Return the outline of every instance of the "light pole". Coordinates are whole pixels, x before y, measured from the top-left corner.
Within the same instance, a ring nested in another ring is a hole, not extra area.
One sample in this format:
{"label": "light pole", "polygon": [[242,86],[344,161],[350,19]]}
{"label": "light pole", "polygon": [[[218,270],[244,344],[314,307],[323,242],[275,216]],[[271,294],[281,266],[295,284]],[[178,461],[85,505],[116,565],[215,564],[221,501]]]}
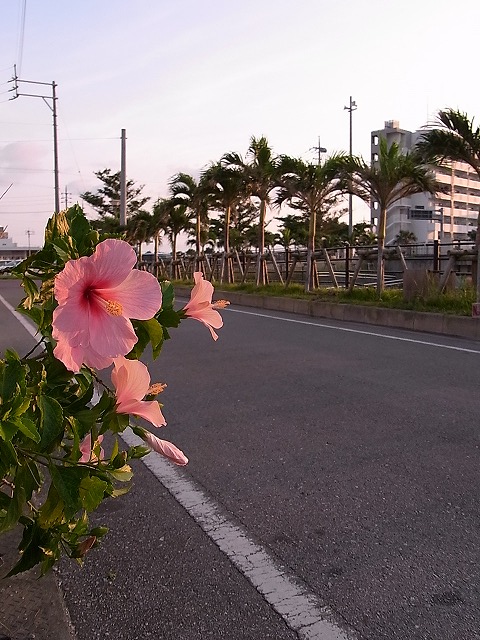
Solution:
{"label": "light pole", "polygon": [[[352,112],[358,108],[355,101],[354,102],[351,95],[349,101],[349,106],[345,106],[344,109],[349,111],[349,151],[350,157],[352,154]],[[350,192],[348,201],[349,225],[349,239],[350,241],[352,236],[353,230],[353,216],[352,195]]]}

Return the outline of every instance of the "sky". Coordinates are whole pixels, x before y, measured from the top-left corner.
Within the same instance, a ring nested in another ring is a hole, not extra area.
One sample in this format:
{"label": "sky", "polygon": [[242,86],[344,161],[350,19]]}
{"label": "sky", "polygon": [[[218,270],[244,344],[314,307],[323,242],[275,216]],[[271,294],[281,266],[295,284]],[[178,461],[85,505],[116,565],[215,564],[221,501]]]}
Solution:
{"label": "sky", "polygon": [[[357,107],[353,114],[353,153],[370,158],[370,131],[383,128],[385,120],[398,120],[402,128],[415,130],[433,120],[438,109],[452,106],[480,119],[477,50],[480,0],[268,0],[81,0],[0,0],[0,223],[18,245],[42,245],[44,227],[54,208],[53,135],[51,100],[22,96],[11,101],[15,64],[19,79],[46,85],[19,84],[20,93],[52,93],[52,81],[57,85],[60,204],[80,202],[80,193],[101,186],[93,172],[107,168],[120,170],[121,129],[127,129],[127,176],[144,187],[143,193],[150,198],[147,209],[160,197],[167,197],[169,179],[179,171],[198,177],[200,171],[230,150],[245,155],[252,136],[266,136],[274,152],[316,161],[318,140],[328,153],[349,150],[349,114],[344,108],[352,95]],[[354,198],[354,223],[368,218],[367,208]]]}

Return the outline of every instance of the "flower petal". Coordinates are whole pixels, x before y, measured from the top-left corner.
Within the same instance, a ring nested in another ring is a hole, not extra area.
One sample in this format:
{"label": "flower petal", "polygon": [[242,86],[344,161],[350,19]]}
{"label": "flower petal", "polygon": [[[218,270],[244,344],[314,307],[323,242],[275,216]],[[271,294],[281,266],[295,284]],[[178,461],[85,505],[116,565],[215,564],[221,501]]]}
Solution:
{"label": "flower petal", "polygon": [[147,444],[155,451],[161,454],[177,465],[183,466],[188,463],[188,459],[183,452],[172,443],[168,441],[160,439],[153,434],[147,431],[145,431],[142,437]]}
{"label": "flower petal", "polygon": [[185,307],[186,309],[195,307],[198,303],[206,302],[211,303],[214,290],[213,285],[209,281],[205,281],[202,272],[194,272],[194,278],[195,284],[190,295],[190,300]]}
{"label": "flower petal", "polygon": [[151,401],[138,401],[132,400],[129,402],[125,402],[120,406],[117,407],[117,412],[127,414],[138,416],[150,422],[154,427],[161,427],[167,424],[165,419],[160,409],[159,403],[155,400]]}
{"label": "flower petal", "polygon": [[112,372],[111,378],[116,390],[117,402],[120,408],[122,404],[133,400],[140,401],[144,398],[148,391],[151,379],[147,368],[142,362],[134,360],[129,360],[123,357],[114,359],[114,368]]}
{"label": "flower petal", "polygon": [[123,282],[114,288],[102,289],[97,289],[97,293],[106,300],[112,300],[121,304],[123,309],[122,314],[127,317],[142,320],[147,320],[152,318],[161,307],[162,301],[162,297],[161,288],[157,279],[151,274],[145,271],[133,270],[128,275]]}
{"label": "flower petal", "polygon": [[53,352],[55,357],[63,363],[68,370],[78,374],[82,366],[83,362],[84,351],[83,347],[72,347],[66,337],[62,334],[58,336],[56,345]]}
{"label": "flower petal", "polygon": [[107,239],[97,245],[95,252],[90,259],[95,275],[95,288],[109,288],[116,287],[126,279],[136,263],[137,258],[134,250],[127,242],[115,239]]}
{"label": "flower petal", "polygon": [[137,337],[129,320],[122,316],[113,316],[102,310],[102,313],[96,314],[90,314],[89,331],[89,343],[95,352],[101,356],[114,358],[125,355],[130,352],[137,341]]}

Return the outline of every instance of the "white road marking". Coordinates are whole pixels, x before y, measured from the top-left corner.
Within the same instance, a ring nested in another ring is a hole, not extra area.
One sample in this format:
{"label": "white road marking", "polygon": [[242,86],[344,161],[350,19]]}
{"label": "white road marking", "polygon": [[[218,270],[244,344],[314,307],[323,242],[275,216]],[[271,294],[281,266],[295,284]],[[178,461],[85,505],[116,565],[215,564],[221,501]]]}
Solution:
{"label": "white road marking", "polygon": [[[216,503],[173,465],[159,455],[152,453],[141,460],[205,532],[282,618],[290,629],[297,633],[301,640],[353,640],[358,636],[351,630],[342,630],[335,621],[333,611],[326,605],[295,576],[282,566],[262,547],[250,539],[246,530],[228,520]],[[128,429],[120,435],[130,447],[144,442]]]}
{"label": "white road marking", "polygon": [[27,331],[32,337],[37,338],[38,336],[38,332],[28,319],[18,312],[16,310],[12,305],[10,305],[4,297],[0,295],[0,302],[4,304],[4,305],[14,316],[18,321]]}
{"label": "white road marking", "polygon": [[402,337],[356,329],[329,325],[317,322],[282,317],[266,314],[241,310],[237,309],[228,308],[224,311],[243,314],[280,321],[300,324],[339,331],[354,333],[376,337],[418,344],[423,345],[469,353],[480,354],[480,350],[466,348],[409,338]]}

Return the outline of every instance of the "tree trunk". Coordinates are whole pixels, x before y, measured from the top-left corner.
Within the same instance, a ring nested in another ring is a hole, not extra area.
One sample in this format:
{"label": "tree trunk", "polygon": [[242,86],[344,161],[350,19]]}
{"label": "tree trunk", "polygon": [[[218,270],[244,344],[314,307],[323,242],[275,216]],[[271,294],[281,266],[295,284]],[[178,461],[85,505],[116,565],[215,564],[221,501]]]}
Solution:
{"label": "tree trunk", "polygon": [[203,271],[203,264],[200,258],[201,258],[201,220],[200,211],[197,211],[196,219],[195,224],[195,234],[196,256],[196,270]]}
{"label": "tree trunk", "polygon": [[384,288],[384,258],[383,253],[385,244],[386,224],[386,208],[381,208],[378,230],[378,244],[377,273],[377,294],[380,298]]}
{"label": "tree trunk", "polygon": [[224,232],[224,266],[223,273],[226,274],[226,282],[230,284],[232,280],[231,276],[230,261],[229,255],[230,251],[229,240],[229,234],[231,211],[231,207],[227,206],[225,211]]}
{"label": "tree trunk", "polygon": [[263,198],[260,203],[260,217],[259,226],[258,249],[257,271],[256,276],[256,287],[267,284],[266,283],[264,264],[263,256],[265,248],[265,228],[266,206],[266,202]]}
{"label": "tree trunk", "polygon": [[476,302],[479,303],[480,301],[480,207],[477,221],[476,240],[477,261],[476,272]]}
{"label": "tree trunk", "polygon": [[313,264],[315,248],[316,222],[316,212],[313,208],[310,213],[309,229],[309,233],[307,249],[307,259],[306,272],[305,291],[310,292],[314,285],[313,280]]}
{"label": "tree trunk", "polygon": [[159,232],[157,231],[154,235],[154,260],[153,264],[154,272],[155,277],[158,278],[158,260],[159,238]]}

